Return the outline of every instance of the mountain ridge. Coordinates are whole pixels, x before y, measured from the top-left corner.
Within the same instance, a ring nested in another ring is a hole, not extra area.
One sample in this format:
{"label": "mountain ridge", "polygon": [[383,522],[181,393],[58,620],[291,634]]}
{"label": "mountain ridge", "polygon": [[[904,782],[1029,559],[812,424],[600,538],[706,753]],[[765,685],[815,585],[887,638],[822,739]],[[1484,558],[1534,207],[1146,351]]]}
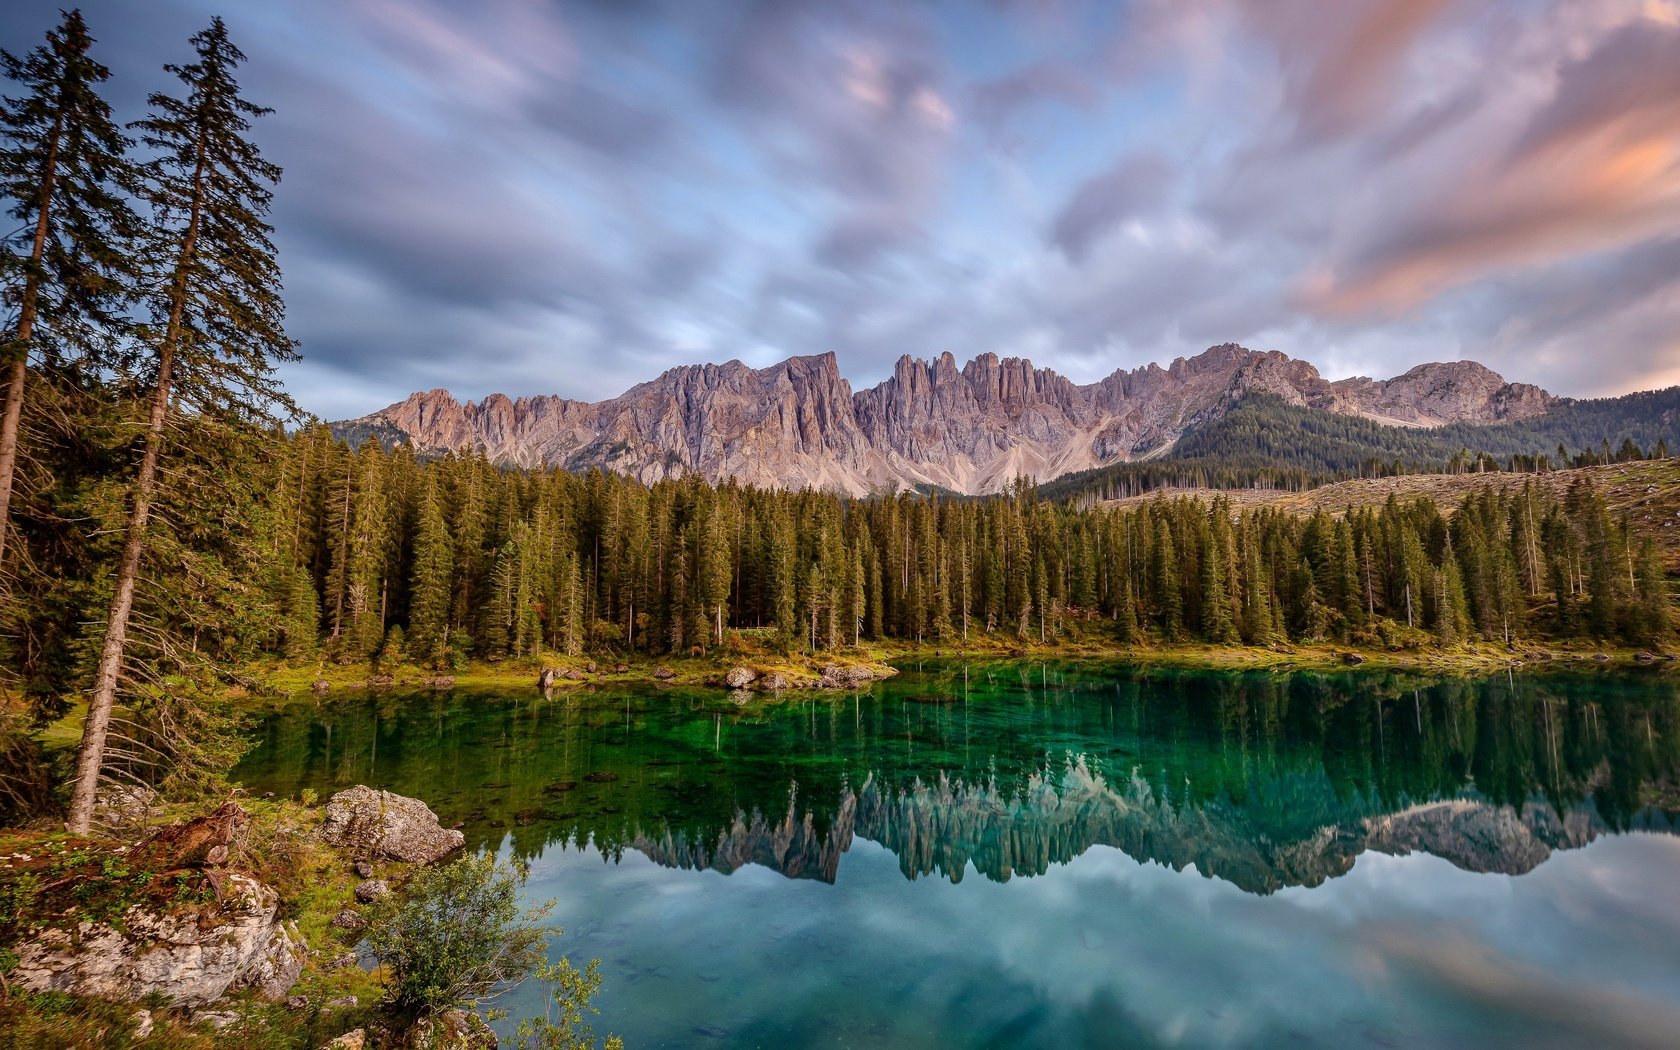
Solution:
{"label": "mountain ridge", "polygon": [[810,486],[854,494],[931,485],[973,495],[1001,490],[1020,474],[1043,482],[1076,471],[1153,456],[1171,447],[1186,430],[1220,416],[1249,393],[1264,392],[1293,405],[1414,428],[1523,419],[1548,412],[1562,400],[1531,384],[1513,383],[1474,361],[1428,363],[1386,380],[1358,377],[1329,382],[1305,360],[1228,343],[1171,362],[1118,370],[1091,384],[1080,384],[1025,359],[982,353],[960,366],[949,351],[927,360],[904,354],[883,382],[854,392],[832,352],[792,357],[758,370],[739,361],[677,366],[608,400],[588,402],[551,395],[460,401],[443,388],[418,393],[369,415],[332,424],[341,436],[404,440],[423,453],[472,450],[511,466],[601,467],[649,482],[685,474],[778,487]]}

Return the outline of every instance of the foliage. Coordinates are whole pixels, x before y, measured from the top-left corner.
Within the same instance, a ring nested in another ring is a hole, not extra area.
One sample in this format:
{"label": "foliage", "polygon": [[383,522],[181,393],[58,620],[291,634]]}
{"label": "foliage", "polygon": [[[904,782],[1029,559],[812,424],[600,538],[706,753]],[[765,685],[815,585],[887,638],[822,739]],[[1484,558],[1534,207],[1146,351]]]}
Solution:
{"label": "foliage", "polygon": [[528,866],[520,859],[504,865],[488,854],[478,854],[416,871],[402,891],[379,900],[368,912],[370,923],[364,944],[387,970],[388,995],[402,1008],[432,1013],[458,1007],[474,1008],[524,980],[544,962],[544,948],[551,929],[542,923],[553,903],[521,910],[517,895],[528,875]]}
{"label": "foliage", "polygon": [[[520,1050],[594,1050],[598,1045],[592,1027],[585,1022],[586,1015],[599,1013],[591,1004],[600,987],[599,960],[593,960],[581,971],[564,957],[556,962],[539,964],[532,976],[549,988],[543,1016],[523,1019],[518,1025],[516,1047]],[[607,1037],[604,1050],[623,1050],[623,1041],[616,1035]]]}

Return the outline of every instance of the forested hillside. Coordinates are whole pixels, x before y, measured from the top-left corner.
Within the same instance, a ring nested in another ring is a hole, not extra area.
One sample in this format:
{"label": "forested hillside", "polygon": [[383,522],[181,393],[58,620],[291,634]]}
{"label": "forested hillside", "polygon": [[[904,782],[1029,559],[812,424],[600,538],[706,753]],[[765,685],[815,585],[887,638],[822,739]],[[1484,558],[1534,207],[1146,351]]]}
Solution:
{"label": "forested hillside", "polygon": [[1290,405],[1272,394],[1251,393],[1225,415],[1188,431],[1167,454],[1148,462],[1118,464],[1059,478],[1041,487],[1048,498],[1113,498],[1166,488],[1201,487],[1303,489],[1344,478],[1489,469],[1542,470],[1620,460],[1680,447],[1680,387],[1610,398],[1562,402],[1543,415],[1495,424],[1456,424],[1435,428],[1407,428]]}
{"label": "forested hillside", "polygon": [[1164,496],[1135,507],[1080,509],[1040,498],[1029,486],[987,501],[914,496],[858,501],[824,493],[763,490],[682,480],[646,485],[606,473],[507,472],[476,456],[421,462],[404,449],[389,454],[375,441],[353,450],[318,427],[276,449],[262,579],[272,617],[259,645],[299,656],[319,650],[344,661],[412,661],[442,668],[466,658],[561,653],[684,653],[717,647],[732,627],[765,630],[789,650],[828,651],[874,640],[958,642],[985,634],[1048,641],[1085,627],[1122,644],[1193,639],[1232,644],[1339,639],[1374,644],[1569,635],[1655,645],[1667,632],[1666,584],[1655,542],[1632,537],[1584,476],[1558,500],[1536,485],[1476,495],[1450,515],[1425,499],[1312,517]]}

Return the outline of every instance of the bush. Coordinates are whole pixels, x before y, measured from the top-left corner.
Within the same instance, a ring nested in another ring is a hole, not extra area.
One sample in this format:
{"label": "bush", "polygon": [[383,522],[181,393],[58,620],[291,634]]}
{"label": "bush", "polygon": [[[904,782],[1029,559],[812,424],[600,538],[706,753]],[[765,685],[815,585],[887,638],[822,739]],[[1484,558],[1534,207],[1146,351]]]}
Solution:
{"label": "bush", "polygon": [[543,921],[552,908],[552,901],[527,910],[519,907],[519,890],[528,875],[528,866],[518,860],[504,866],[489,854],[461,857],[447,864],[418,870],[401,893],[381,899],[371,910],[366,943],[375,958],[387,969],[389,994],[399,1007],[431,1014],[458,1007],[472,1009],[521,982],[545,962],[545,945],[551,930]]}

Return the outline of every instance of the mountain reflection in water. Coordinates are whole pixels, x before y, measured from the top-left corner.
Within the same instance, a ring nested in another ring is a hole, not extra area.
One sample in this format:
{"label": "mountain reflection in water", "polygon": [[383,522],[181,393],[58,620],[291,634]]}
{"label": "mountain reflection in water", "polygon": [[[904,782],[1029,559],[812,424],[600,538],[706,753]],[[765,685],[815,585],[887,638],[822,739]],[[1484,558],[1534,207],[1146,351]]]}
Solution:
{"label": "mountain reflection in water", "polygon": [[463,820],[471,845],[511,844],[512,852],[534,858],[553,846],[592,845],[611,858],[630,848],[667,867],[727,872],[758,864],[793,878],[835,881],[855,837],[884,845],[906,877],[962,879],[969,868],[994,881],[1041,874],[1102,844],[1176,870],[1191,868],[1255,894],[1318,884],[1348,872],[1361,852],[1431,854],[1467,871],[1524,875],[1557,851],[1578,848],[1607,833],[1635,830],[1674,833],[1680,755],[1680,705],[1672,686],[1654,677],[1524,677],[1440,681],[1405,675],[1239,674],[1031,664],[949,665],[912,670],[863,694],[787,699],[736,707],[720,691],[618,687],[539,698],[474,692],[388,694],[286,708],[259,726],[260,743],[236,774],[254,790],[329,792],[359,782],[425,798],[448,824]]}

